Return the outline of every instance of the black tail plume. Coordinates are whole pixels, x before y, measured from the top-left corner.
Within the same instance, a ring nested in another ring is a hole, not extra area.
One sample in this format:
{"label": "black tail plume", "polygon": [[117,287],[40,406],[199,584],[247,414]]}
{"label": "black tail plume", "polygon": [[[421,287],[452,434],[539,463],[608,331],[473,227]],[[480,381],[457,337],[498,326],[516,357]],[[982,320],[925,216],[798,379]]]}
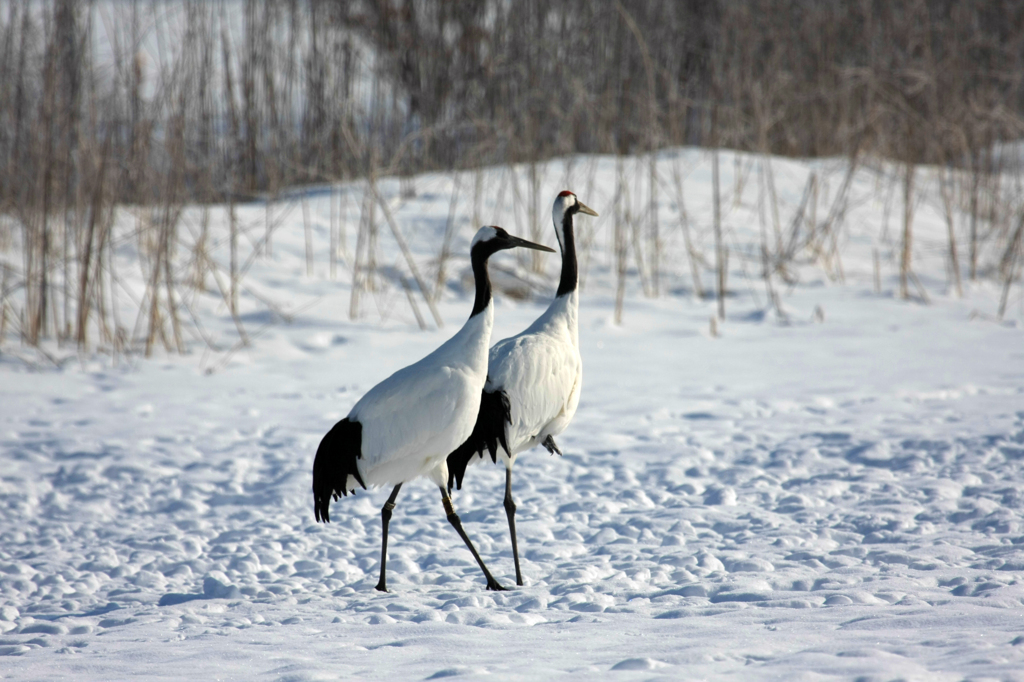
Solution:
{"label": "black tail plume", "polygon": [[504,391],[489,392],[485,390],[482,394],[480,409],[474,429],[468,439],[448,456],[447,463],[449,472],[448,487],[450,491],[454,482],[460,490],[468,463],[475,456],[483,457],[484,449],[488,451],[493,461],[496,462],[498,444],[508,453],[510,453],[506,438],[506,425],[511,423],[510,401]]}
{"label": "black tail plume", "polygon": [[362,424],[345,418],[337,423],[323,438],[318,448],[313,467],[313,493],[316,520],[330,523],[329,508],[332,497],[336,500],[339,494],[348,495],[347,481],[350,474],[365,490],[366,486],[358,472],[357,459],[361,459],[361,440]]}

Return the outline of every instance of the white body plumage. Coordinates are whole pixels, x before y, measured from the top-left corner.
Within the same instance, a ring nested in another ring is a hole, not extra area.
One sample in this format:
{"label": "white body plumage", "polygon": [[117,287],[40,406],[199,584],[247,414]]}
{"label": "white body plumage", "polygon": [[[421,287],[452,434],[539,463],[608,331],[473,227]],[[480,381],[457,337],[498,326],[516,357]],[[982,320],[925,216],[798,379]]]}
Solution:
{"label": "white body plumage", "polygon": [[578,291],[574,290],[555,299],[544,313],[527,329],[518,335],[503,340],[494,345],[489,353],[488,376],[484,391],[502,390],[508,397],[510,408],[510,420],[506,428],[506,439],[511,453],[499,446],[498,454],[510,469],[518,454],[562,433],[571,421],[578,407],[582,382],[582,360],[579,352],[578,333]]}
{"label": "white body plumage", "polygon": [[[579,350],[578,321],[579,292],[573,216],[578,213],[597,216],[596,212],[580,202],[573,192],[564,191],[559,194],[552,207],[552,219],[562,254],[561,276],[555,299],[535,322],[520,334],[500,341],[490,349],[488,364],[488,378],[483,391],[488,404],[482,407],[476,428],[470,439],[449,457],[449,465],[455,473],[449,476],[449,487],[455,479],[460,486],[465,466],[482,462],[485,448],[500,457],[510,471],[519,453],[540,444],[557,451],[552,437],[562,433],[571,421],[578,406],[582,382],[582,362]],[[496,424],[495,404],[486,396],[500,396],[507,407],[504,424]]]}
{"label": "white body plumage", "polygon": [[[348,415],[348,419],[359,422],[363,425],[362,456],[357,465],[366,487],[392,486],[425,475],[441,487],[447,483],[446,456],[469,436],[473,428],[487,374],[487,350],[493,325],[493,305],[488,304],[484,311],[471,317],[455,335],[436,350],[419,361],[396,372],[374,387],[359,400]],[[353,476],[349,476],[346,484],[350,492],[358,486]]]}
{"label": "white body plumage", "polygon": [[375,589],[385,592],[388,525],[402,483],[426,475],[439,487],[446,515],[476,559],[485,576],[488,589],[504,589],[490,573],[463,529],[446,490],[448,476],[447,455],[471,435],[480,409],[488,362],[488,348],[493,322],[493,308],[486,260],[498,251],[519,246],[548,251],[552,249],[514,237],[498,227],[481,227],[469,248],[476,289],[473,309],[467,322],[454,336],[420,361],[397,371],[365,394],[345,417],[322,438],[313,463],[314,517],[319,521],[330,522],[330,501],[362,487],[395,486],[382,511],[382,539],[380,579]]}
{"label": "white body plumage", "polygon": [[578,407],[582,383],[582,362],[579,350],[578,325],[578,277],[573,220],[575,213],[598,215],[571,192],[563,190],[556,199],[552,211],[552,218],[562,253],[562,269],[556,297],[543,314],[527,329],[518,335],[498,342],[489,352],[488,372],[475,425],[468,438],[448,456],[448,486],[461,485],[467,466],[483,461],[485,451],[495,459],[500,456],[506,467],[505,507],[508,518],[518,585],[523,584],[519,559],[514,518],[516,507],[511,490],[512,470],[517,454],[542,443],[550,452],[562,454],[553,439],[569,425]]}

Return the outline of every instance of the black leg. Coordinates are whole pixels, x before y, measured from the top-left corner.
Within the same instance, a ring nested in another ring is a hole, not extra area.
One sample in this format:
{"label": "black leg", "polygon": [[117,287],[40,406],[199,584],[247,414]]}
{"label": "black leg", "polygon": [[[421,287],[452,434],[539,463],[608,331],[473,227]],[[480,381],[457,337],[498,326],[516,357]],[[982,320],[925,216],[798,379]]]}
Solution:
{"label": "black leg", "polygon": [[442,502],[449,522],[451,523],[470,550],[483,572],[487,581],[487,589],[490,590],[502,591],[506,589],[495,580],[485,565],[474,546],[465,532],[462,526],[461,521],[454,508],[445,488],[441,485]]}
{"label": "black leg", "polygon": [[382,592],[387,592],[386,583],[386,567],[388,536],[388,528],[389,524],[395,504],[396,499],[402,484],[396,485],[387,501],[383,507],[381,512],[382,520],[382,543],[380,573],[380,579],[375,589]]}
{"label": "black leg", "polygon": [[508,519],[516,574],[516,580],[518,587],[523,585],[520,567],[514,516],[517,508],[512,496],[511,489],[512,469],[507,467],[506,472],[506,483],[504,505]]}

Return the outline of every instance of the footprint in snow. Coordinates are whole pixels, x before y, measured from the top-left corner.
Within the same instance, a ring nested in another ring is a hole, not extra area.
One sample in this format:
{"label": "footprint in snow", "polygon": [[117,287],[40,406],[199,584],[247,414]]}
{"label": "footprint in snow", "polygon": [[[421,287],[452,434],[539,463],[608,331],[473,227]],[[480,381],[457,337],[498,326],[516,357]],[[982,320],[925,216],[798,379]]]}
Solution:
{"label": "footprint in snow", "polygon": [[633,671],[654,670],[659,668],[668,667],[666,663],[649,658],[630,658],[619,662],[612,666],[610,670],[617,671]]}

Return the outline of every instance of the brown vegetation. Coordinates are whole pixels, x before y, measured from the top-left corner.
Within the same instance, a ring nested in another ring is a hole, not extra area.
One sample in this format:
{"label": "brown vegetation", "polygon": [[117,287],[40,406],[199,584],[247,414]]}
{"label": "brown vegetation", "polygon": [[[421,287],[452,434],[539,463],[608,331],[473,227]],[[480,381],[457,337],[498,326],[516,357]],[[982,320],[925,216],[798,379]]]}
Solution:
{"label": "brown vegetation", "polygon": [[[192,0],[95,5],[68,0],[12,1],[0,5],[0,247],[18,237],[23,263],[1,265],[0,340],[11,324],[29,345],[48,335],[86,347],[91,332],[114,349],[132,343],[112,320],[111,290],[118,285],[110,256],[115,205],[131,205],[137,218],[136,240],[146,276],[144,348],[182,349],[181,304],[175,265],[182,207],[189,203],[230,203],[258,194],[270,197],[262,253],[272,250],[272,200],[286,186],[368,177],[362,225],[352,267],[354,315],[362,286],[372,286],[378,207],[398,240],[402,240],[375,185],[379,176],[539,161],[576,152],[650,156],[648,195],[641,198],[623,171],[615,210],[619,314],[630,251],[647,295],[659,295],[659,228],[654,207],[659,189],[683,201],[681,183],[656,181],[652,154],[669,145],[729,147],[766,155],[758,174],[766,196],[763,249],[757,257],[772,301],[773,278],[783,278],[798,242],[811,249],[834,277],[843,277],[836,236],[845,206],[845,187],[821,224],[798,211],[787,243],[775,196],[769,154],[849,157],[851,173],[866,158],[879,156],[905,163],[901,294],[911,296],[912,269],[914,165],[928,162],[959,171],[942,176],[952,268],[959,288],[960,265],[950,205],[963,196],[967,205],[966,275],[978,277],[980,242],[994,238],[999,245],[998,276],[1010,287],[1019,271],[1022,219],[1000,203],[996,144],[1024,136],[1024,4],[975,0],[902,0],[895,2],[626,0],[527,0],[468,2],[445,0],[383,0],[208,3]],[[226,283],[204,255],[205,223],[191,255],[193,278],[204,281],[209,270],[237,319],[238,276],[237,231],[231,221],[232,256]],[[714,257],[720,316],[724,316],[727,254],[716,217]],[[530,229],[537,229],[539,206],[535,168],[521,196]],[[689,240],[692,227],[681,210],[696,291],[703,290],[697,270],[705,260]],[[410,274],[436,320],[432,291],[410,262]],[[807,190],[816,211],[818,190],[813,178]],[[16,289],[22,294],[17,311],[9,302]],[[331,248],[332,273],[339,250]]]}

